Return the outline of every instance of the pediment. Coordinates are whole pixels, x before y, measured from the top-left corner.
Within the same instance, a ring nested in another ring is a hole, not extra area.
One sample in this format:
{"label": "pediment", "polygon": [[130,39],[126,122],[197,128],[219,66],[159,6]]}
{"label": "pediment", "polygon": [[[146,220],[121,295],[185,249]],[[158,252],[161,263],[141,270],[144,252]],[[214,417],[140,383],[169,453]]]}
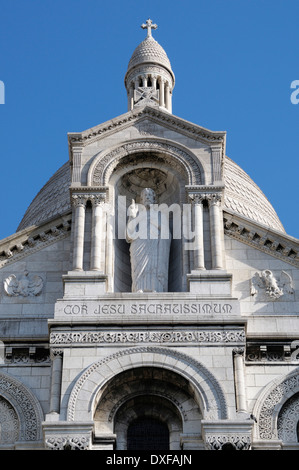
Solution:
{"label": "pediment", "polygon": [[147,106],[140,109],[135,109],[106,122],[94,127],[78,133],[68,133],[69,149],[71,158],[72,154],[73,147],[85,147],[106,137],[117,133],[129,127],[133,127],[139,131],[143,136],[151,135],[155,130],[155,126],[172,131],[200,142],[208,146],[216,145],[222,149],[222,154],[225,155],[226,131],[212,131],[173,115],[167,112],[157,108]]}

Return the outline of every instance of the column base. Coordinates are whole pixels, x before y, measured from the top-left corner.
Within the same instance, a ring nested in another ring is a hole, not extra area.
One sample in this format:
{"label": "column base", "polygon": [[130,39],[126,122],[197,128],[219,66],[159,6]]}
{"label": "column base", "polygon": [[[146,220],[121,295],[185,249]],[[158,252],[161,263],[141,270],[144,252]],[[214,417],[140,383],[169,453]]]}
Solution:
{"label": "column base", "polygon": [[102,272],[96,271],[71,271],[66,275],[62,276],[63,281],[64,285],[64,298],[93,298],[107,292],[107,278],[109,277]]}
{"label": "column base", "polygon": [[196,270],[187,275],[188,288],[190,293],[204,296],[227,297],[231,297],[232,293],[232,275],[223,270]]}

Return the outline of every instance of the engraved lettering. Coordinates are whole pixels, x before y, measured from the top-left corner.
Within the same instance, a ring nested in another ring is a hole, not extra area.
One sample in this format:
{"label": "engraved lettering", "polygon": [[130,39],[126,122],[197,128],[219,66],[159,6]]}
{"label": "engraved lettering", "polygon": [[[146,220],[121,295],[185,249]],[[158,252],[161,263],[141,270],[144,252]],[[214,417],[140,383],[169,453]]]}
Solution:
{"label": "engraved lettering", "polygon": [[135,304],[134,303],[131,307],[131,312],[132,314],[136,314],[137,312],[137,305]]}

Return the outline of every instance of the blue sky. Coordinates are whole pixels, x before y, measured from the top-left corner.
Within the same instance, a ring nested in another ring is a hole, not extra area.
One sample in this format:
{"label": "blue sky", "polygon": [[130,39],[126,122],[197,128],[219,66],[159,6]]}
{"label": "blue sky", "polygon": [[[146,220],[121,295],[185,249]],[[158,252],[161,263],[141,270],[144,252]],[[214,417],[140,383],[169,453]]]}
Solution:
{"label": "blue sky", "polygon": [[0,0],[0,79],[5,85],[5,104],[0,104],[1,166],[1,186],[0,239],[13,234],[32,199],[57,169],[68,160],[67,133],[85,130],[126,112],[127,104],[124,77],[133,50],[146,36],[140,26],[149,17],[159,25],[153,36],[165,49],[170,59],[176,78],[173,100],[173,114],[209,129],[227,131],[227,155],[242,167],[263,191],[275,208],[288,234],[299,239],[298,194],[298,150],[299,106],[291,103],[291,82],[299,79],[298,51],[299,37],[299,0],[146,0],[107,1],[103,0]]}

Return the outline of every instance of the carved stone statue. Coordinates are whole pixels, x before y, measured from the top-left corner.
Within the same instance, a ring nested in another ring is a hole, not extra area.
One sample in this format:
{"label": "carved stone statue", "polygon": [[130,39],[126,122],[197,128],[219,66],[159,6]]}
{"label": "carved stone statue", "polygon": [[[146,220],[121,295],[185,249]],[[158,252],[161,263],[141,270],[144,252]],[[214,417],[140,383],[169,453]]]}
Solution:
{"label": "carved stone statue", "polygon": [[132,292],[167,292],[168,288],[168,279],[169,257],[171,239],[169,227],[168,218],[163,216],[163,212],[159,211],[156,203],[155,205],[155,192],[149,188],[145,188],[141,193],[140,200],[142,204],[136,204],[134,199],[128,210],[129,219],[127,224],[126,237],[127,241],[130,245],[131,270],[132,280]]}

